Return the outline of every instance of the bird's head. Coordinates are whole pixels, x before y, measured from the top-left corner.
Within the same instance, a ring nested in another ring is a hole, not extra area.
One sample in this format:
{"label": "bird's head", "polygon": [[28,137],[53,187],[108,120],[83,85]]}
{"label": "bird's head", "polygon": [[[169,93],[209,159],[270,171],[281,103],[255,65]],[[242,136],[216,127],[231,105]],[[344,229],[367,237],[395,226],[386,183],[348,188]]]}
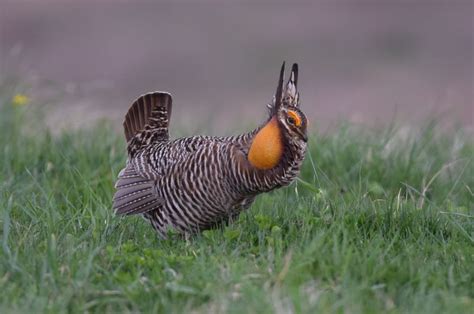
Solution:
{"label": "bird's head", "polygon": [[276,93],[272,103],[269,108],[271,116],[275,116],[282,130],[282,132],[286,139],[291,142],[307,142],[308,139],[307,134],[307,118],[300,108],[299,95],[297,88],[298,78],[298,66],[295,62],[292,67],[290,76],[287,84],[283,87],[284,75],[284,71],[285,63],[283,63],[281,70]]}
{"label": "bird's head", "polygon": [[283,87],[285,62],[283,64],[280,73],[277,90],[272,102],[268,107],[270,111],[270,115],[268,120],[255,136],[252,141],[248,156],[250,163],[258,169],[271,169],[279,164],[286,150],[299,150],[304,151],[308,140],[307,133],[307,118],[300,108],[299,98],[299,94],[297,90],[298,72],[298,64],[293,64],[289,80]]}

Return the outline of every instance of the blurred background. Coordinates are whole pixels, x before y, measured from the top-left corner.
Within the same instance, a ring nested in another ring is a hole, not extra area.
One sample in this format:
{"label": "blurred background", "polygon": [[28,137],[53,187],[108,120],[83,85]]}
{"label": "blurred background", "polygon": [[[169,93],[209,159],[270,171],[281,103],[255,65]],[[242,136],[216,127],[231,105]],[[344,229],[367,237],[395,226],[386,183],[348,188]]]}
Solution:
{"label": "blurred background", "polygon": [[56,103],[48,118],[49,124],[55,128],[85,126],[105,116],[119,126],[131,102],[139,95],[152,90],[169,90],[174,96],[172,127],[206,128],[211,134],[251,126],[266,115],[265,107],[275,91],[279,69],[283,60],[300,63],[300,94],[312,128],[327,128],[342,120],[369,125],[382,126],[395,120],[403,124],[414,125],[431,117],[472,128],[474,119],[473,72],[473,2],[452,0],[354,1],[320,1],[292,4],[225,1],[156,3],[141,1],[53,1],[41,0],[24,2],[0,0],[0,72],[3,80],[13,78],[23,82],[19,91],[30,97]]}

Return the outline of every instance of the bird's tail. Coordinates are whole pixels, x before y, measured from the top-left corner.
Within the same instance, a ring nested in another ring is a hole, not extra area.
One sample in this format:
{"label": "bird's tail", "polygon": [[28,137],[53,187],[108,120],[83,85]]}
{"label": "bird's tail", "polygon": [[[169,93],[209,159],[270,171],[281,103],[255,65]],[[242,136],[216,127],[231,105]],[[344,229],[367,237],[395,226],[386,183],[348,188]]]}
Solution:
{"label": "bird's tail", "polygon": [[126,115],[123,125],[126,139],[128,143],[128,149],[131,154],[144,146],[154,142],[167,141],[169,137],[168,127],[172,109],[172,98],[170,94],[165,92],[153,92],[141,96],[135,100]]}

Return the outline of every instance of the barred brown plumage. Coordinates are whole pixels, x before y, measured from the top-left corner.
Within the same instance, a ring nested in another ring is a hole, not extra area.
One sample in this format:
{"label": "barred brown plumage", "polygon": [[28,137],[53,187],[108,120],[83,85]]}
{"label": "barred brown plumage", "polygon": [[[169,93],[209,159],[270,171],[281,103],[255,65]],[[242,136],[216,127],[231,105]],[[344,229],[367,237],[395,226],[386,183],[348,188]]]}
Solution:
{"label": "barred brown plumage", "polygon": [[298,68],[297,64],[293,64],[291,74],[287,84],[283,87],[284,62],[280,72],[277,90],[272,102],[269,106],[269,115],[265,122],[254,130],[240,135],[224,137],[198,136],[169,140],[168,129],[172,106],[172,96],[165,92],[152,92],[139,97],[132,105],[125,118],[124,125],[128,154],[126,166],[120,173],[115,186],[117,190],[113,199],[113,207],[116,213],[122,215],[141,214],[149,220],[160,236],[165,237],[168,229],[175,229],[182,233],[191,233],[210,228],[224,221],[228,221],[238,216],[241,211],[249,207],[257,195],[290,184],[298,174],[305,156],[307,144],[307,118],[300,109],[299,94],[297,90]]}

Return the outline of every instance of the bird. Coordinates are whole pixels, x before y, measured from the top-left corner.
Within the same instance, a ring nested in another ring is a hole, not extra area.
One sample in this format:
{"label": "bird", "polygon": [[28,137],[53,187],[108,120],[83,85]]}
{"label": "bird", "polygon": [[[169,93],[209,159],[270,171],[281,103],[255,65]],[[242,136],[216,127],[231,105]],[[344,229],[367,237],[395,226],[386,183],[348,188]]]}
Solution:
{"label": "bird", "polygon": [[127,113],[123,124],[127,147],[127,159],[125,167],[120,171],[115,186],[116,190],[113,199],[113,210],[118,216],[141,215],[148,220],[161,238],[166,238],[171,230],[185,236],[235,221],[241,212],[249,208],[259,194],[290,185],[298,176],[306,154],[308,140],[307,129],[308,119],[300,108],[300,96],[297,88],[298,80],[298,63],[293,63],[287,84],[284,84],[285,61],[282,63],[276,92],[268,106],[268,115],[264,121],[253,130],[239,135],[221,137],[200,135],[175,139],[169,139],[169,125],[172,109],[172,97],[170,93],[158,91],[145,94],[134,101]]}

